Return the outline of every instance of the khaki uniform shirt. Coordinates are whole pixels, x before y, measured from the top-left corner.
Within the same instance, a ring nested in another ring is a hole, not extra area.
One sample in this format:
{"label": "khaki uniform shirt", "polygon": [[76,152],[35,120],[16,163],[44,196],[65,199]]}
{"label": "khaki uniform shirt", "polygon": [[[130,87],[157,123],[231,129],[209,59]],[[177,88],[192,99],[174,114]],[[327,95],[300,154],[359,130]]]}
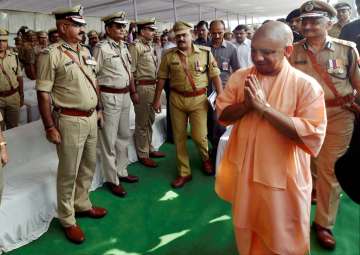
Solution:
{"label": "khaki uniform shirt", "polygon": [[124,42],[117,43],[112,38],[108,38],[101,41],[94,47],[93,54],[97,62],[99,67],[99,71],[97,75],[98,84],[114,88],[123,88],[129,85],[130,81],[131,69],[131,57],[127,47]]}
{"label": "khaki uniform shirt", "polygon": [[[213,78],[220,75],[220,71],[214,58],[209,47],[196,45],[194,43],[193,48],[193,52],[188,56],[186,58],[189,70],[198,89],[201,88],[207,87],[209,82],[208,77]],[[170,87],[174,88],[180,91],[193,91],[192,87],[185,73],[178,54],[185,54],[176,47],[169,50],[163,57],[160,66],[158,76],[159,79],[170,79]]]}
{"label": "khaki uniform shirt", "polygon": [[341,32],[342,27],[339,23],[335,23],[332,27],[328,32],[329,36],[337,38],[339,38],[339,36]]}
{"label": "khaki uniform shirt", "polygon": [[157,74],[157,61],[153,46],[152,47],[152,42],[147,42],[144,38],[140,37],[136,42],[129,45],[129,50],[131,55],[132,61],[131,67],[132,67],[131,71],[133,72],[135,80],[156,80]]}
{"label": "khaki uniform shirt", "polygon": [[40,53],[37,63],[37,75],[36,88],[37,90],[51,93],[54,106],[65,108],[71,108],[81,110],[89,110],[96,107],[98,100],[97,95],[92,85],[76,63],[74,63],[72,59],[63,52],[66,51],[70,52],[80,63],[87,75],[92,80],[94,85],[96,84],[95,72],[97,67],[96,62],[87,48],[78,45],[78,51],[73,50],[66,42],[62,41],[51,45]]}
{"label": "khaki uniform shirt", "polygon": [[6,50],[4,58],[0,58],[0,63],[3,67],[6,73],[10,80],[11,84],[10,84],[8,79],[7,79],[6,75],[3,74],[2,70],[0,70],[0,92],[11,90],[12,88],[16,88],[19,86],[18,82],[17,77],[22,76],[22,73],[17,53],[13,52],[9,50]]}
{"label": "khaki uniform shirt", "polygon": [[[330,74],[329,75],[339,94],[343,96],[353,93],[353,88],[359,84],[352,84],[352,81],[360,81],[359,56],[354,43],[330,37],[327,37],[325,47],[315,54],[319,65]],[[293,66],[316,79],[323,87],[325,94],[325,100],[335,98],[335,96],[325,83],[318,73],[316,72],[306,51],[312,49],[307,45],[306,40],[302,40],[302,41],[294,45],[294,50],[289,60]]]}

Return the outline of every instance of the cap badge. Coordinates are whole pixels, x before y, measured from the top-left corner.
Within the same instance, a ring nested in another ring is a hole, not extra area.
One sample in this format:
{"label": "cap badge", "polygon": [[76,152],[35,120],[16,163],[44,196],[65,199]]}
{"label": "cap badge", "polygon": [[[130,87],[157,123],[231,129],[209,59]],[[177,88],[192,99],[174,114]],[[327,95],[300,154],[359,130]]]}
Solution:
{"label": "cap badge", "polygon": [[304,8],[305,11],[308,12],[312,11],[314,9],[314,5],[310,2],[311,3],[306,4]]}

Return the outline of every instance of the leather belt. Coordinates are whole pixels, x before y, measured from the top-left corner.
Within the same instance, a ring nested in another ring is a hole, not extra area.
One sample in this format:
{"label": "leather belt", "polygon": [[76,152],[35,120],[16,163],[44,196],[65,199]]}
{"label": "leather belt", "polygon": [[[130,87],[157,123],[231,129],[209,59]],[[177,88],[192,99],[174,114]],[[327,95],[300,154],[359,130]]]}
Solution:
{"label": "leather belt", "polygon": [[205,94],[207,90],[207,88],[204,88],[198,89],[194,91],[180,91],[174,88],[171,88],[171,90],[178,94],[179,94],[185,97],[194,97]]}
{"label": "leather belt", "polygon": [[0,92],[0,97],[7,97],[12,95],[19,91],[19,89],[17,88],[13,88],[13,89],[6,91],[4,91]]}
{"label": "leather belt", "polygon": [[54,108],[54,111],[58,113],[71,116],[80,117],[90,117],[93,113],[95,110],[96,109],[91,109],[87,111],[81,110],[70,108]]}
{"label": "leather belt", "polygon": [[355,98],[354,95],[350,94],[342,97],[338,97],[333,99],[327,99],[325,102],[326,106],[329,107],[334,107],[343,106],[354,101]]}
{"label": "leather belt", "polygon": [[100,86],[100,91],[102,92],[118,94],[122,94],[127,93],[129,92],[129,88],[128,86],[123,88],[113,88],[104,86]]}
{"label": "leather belt", "polygon": [[155,85],[157,82],[157,80],[137,80],[137,85]]}

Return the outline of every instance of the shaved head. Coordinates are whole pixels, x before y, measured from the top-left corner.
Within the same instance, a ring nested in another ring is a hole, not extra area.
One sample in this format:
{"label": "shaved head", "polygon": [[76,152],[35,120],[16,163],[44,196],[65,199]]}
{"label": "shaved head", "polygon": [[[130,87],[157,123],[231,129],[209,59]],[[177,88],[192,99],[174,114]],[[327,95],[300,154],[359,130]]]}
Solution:
{"label": "shaved head", "polygon": [[261,73],[267,75],[275,75],[281,70],[283,63],[284,58],[289,57],[293,50],[293,33],[290,27],[282,22],[276,21],[269,21],[260,27],[255,33],[251,43],[251,54],[252,60],[257,70]]}
{"label": "shaved head", "polygon": [[255,33],[253,37],[253,41],[258,40],[264,40],[269,42],[270,41],[279,45],[279,47],[285,47],[293,44],[293,34],[291,28],[287,25],[282,22],[278,21],[269,21],[260,27]]}

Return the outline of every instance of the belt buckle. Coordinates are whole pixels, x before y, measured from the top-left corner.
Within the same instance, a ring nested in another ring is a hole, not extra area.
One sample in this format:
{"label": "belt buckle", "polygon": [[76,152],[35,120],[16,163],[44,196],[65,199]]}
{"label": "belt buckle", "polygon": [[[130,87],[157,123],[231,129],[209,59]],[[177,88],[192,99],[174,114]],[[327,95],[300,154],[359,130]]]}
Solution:
{"label": "belt buckle", "polygon": [[93,114],[94,110],[94,108],[91,108],[88,112],[87,117],[89,117]]}

